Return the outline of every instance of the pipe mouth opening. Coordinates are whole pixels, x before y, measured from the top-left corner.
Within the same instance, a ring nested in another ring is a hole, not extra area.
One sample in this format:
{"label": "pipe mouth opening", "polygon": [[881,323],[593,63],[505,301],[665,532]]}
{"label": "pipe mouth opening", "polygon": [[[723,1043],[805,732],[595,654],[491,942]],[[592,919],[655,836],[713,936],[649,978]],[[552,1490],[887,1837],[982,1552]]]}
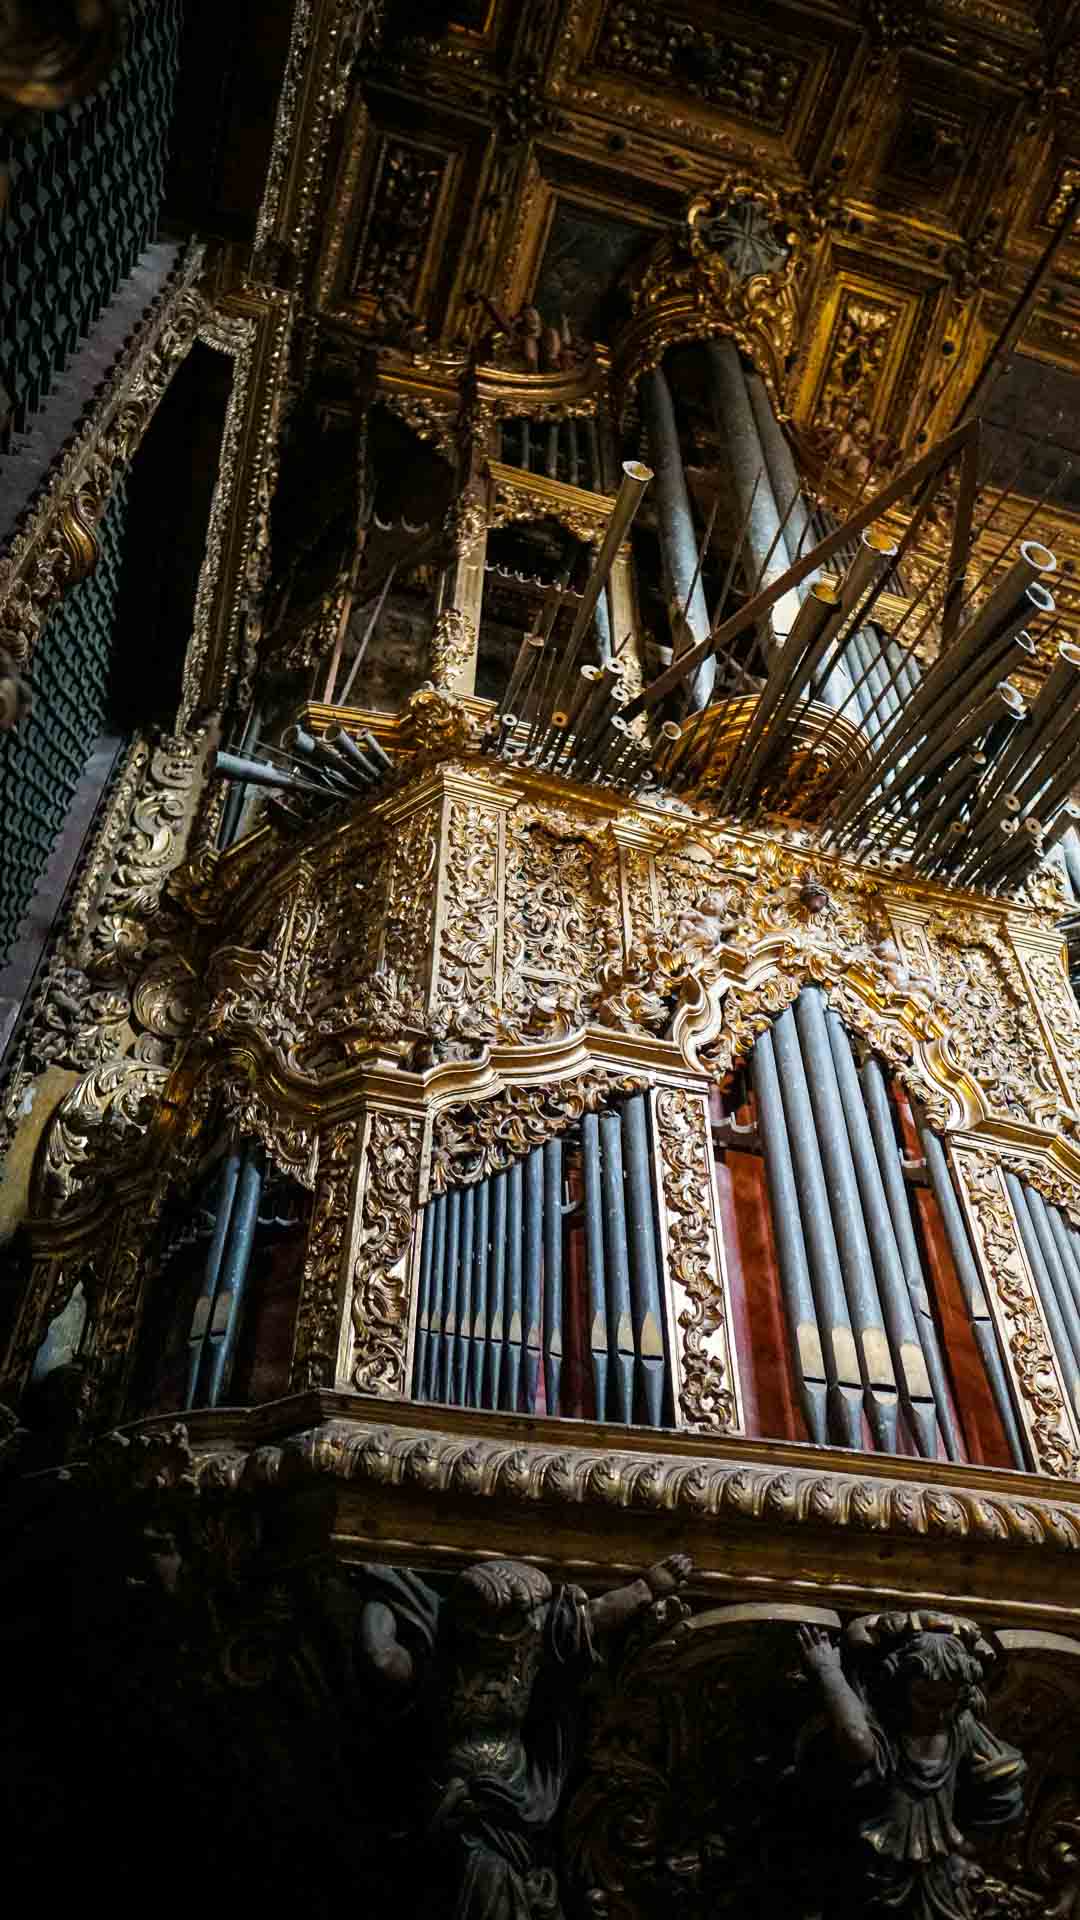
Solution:
{"label": "pipe mouth opening", "polygon": [[872,526],[863,532],[862,537],[863,543],[877,553],[887,556],[895,555],[898,551],[898,546],[888,531],[878,529]]}
{"label": "pipe mouth opening", "polygon": [[1029,658],[1033,659],[1037,658],[1038,649],[1034,640],[1027,630],[1020,630],[1013,638],[1013,645],[1020,648]]}
{"label": "pipe mouth opening", "polygon": [[672,721],[665,721],[660,728],[660,734],[662,738],[673,742],[681,738],[682,730],[680,725]]}
{"label": "pipe mouth opening", "polygon": [[1035,581],[1030,584],[1025,591],[1026,599],[1040,611],[1048,613],[1055,611],[1056,603],[1053,594],[1039,582]]}
{"label": "pipe mouth opening", "polygon": [[653,470],[643,463],[635,460],[623,462],[622,471],[626,477],[643,485],[648,483],[654,477]]}
{"label": "pipe mouth opening", "polygon": [[819,599],[827,606],[839,605],[841,600],[840,586],[824,579],[814,583],[811,589],[813,596]]}
{"label": "pipe mouth opening", "polygon": [[1055,554],[1041,542],[1034,540],[1021,543],[1020,554],[1029,564],[1036,567],[1042,572],[1050,572],[1057,569],[1057,560]]}
{"label": "pipe mouth opening", "polygon": [[1020,691],[1008,681],[998,682],[997,688],[1010,712],[1018,718],[1023,716],[1026,712],[1026,704]]}
{"label": "pipe mouth opening", "polygon": [[1004,796],[1004,804],[1006,811],[1010,814],[1014,814],[1019,812],[1022,803],[1015,793],[1009,793]]}
{"label": "pipe mouth opening", "polygon": [[1064,641],[1059,644],[1058,652],[1060,658],[1064,659],[1069,665],[1075,668],[1080,668],[1080,644],[1070,641]]}

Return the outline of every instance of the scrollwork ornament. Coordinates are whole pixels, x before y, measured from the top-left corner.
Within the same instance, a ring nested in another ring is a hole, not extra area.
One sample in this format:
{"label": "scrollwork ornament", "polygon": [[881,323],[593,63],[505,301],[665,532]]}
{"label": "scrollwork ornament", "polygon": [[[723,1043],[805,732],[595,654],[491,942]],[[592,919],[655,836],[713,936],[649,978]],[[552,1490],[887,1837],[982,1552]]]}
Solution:
{"label": "scrollwork ornament", "polygon": [[475,628],[466,614],[456,607],[445,607],[435,622],[431,636],[430,679],[435,690],[450,697],[462,690],[462,682],[470,678],[468,670],[474,658],[476,646]]}
{"label": "scrollwork ornament", "polygon": [[405,1394],[409,1308],[407,1258],[413,1232],[419,1180],[423,1119],[380,1110],[371,1113],[365,1153],[358,1253],[353,1267],[351,1313],[353,1340],[350,1368],[351,1383],[360,1391],[395,1396]]}
{"label": "scrollwork ornament", "polygon": [[1061,1477],[1075,1478],[1080,1464],[1042,1315],[1020,1255],[1017,1229],[997,1158],[986,1150],[957,1149],[954,1159],[981,1250],[983,1267],[996,1302],[1008,1325],[1008,1346],[1036,1458],[1041,1471]]}
{"label": "scrollwork ornament", "polygon": [[663,1202],[667,1220],[667,1262],[669,1277],[686,1303],[677,1315],[682,1336],[680,1407],[691,1425],[728,1433],[738,1427],[738,1408],[730,1372],[726,1305],[711,1211],[706,1200],[713,1177],[701,1096],[676,1088],[661,1088],[656,1097],[657,1136],[663,1172]]}
{"label": "scrollwork ornament", "polygon": [[349,1201],[356,1174],[357,1122],[350,1120],[339,1123],[320,1139],[317,1180],[299,1301],[289,1386],[294,1391],[334,1385],[339,1333],[339,1312],[349,1225]]}
{"label": "scrollwork ornament", "polygon": [[456,1103],[439,1109],[434,1120],[431,1155],[430,1189],[433,1194],[473,1184],[528,1154],[534,1147],[574,1126],[584,1112],[595,1112],[615,1097],[639,1091],[649,1084],[646,1076],[596,1069],[549,1087],[510,1087],[484,1101]]}
{"label": "scrollwork ornament", "polygon": [[113,1194],[116,1180],[123,1172],[132,1173],[143,1149],[153,1115],[169,1077],[165,1069],[150,1064],[120,1058],[84,1076],[61,1102],[48,1130],[38,1176],[37,1197],[39,1213],[51,1219],[83,1211]]}

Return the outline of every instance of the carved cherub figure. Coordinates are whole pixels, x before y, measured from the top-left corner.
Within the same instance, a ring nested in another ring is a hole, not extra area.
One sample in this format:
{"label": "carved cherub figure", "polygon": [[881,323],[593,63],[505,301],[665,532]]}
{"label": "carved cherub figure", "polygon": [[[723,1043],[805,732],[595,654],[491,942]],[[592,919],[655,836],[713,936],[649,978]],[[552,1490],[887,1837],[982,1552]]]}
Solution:
{"label": "carved cherub figure", "polygon": [[690,1560],[677,1554],[653,1566],[642,1578],[592,1601],[572,1586],[554,1590],[544,1572],[521,1562],[491,1559],[460,1574],[444,1600],[415,1575],[378,1567],[367,1570],[372,1592],[361,1613],[359,1635],[363,1663],[394,1713],[411,1708],[416,1730],[408,1744],[422,1771],[424,1912],[467,1920],[557,1920],[562,1911],[555,1876],[543,1859],[543,1842],[569,1772],[577,1695],[607,1636],[680,1588],[692,1570]]}
{"label": "carved cherub figure", "polygon": [[807,1730],[800,1766],[807,1781],[842,1794],[841,1812],[832,1829],[840,1837],[822,1920],[863,1920],[876,1915],[904,1916],[904,1920],[972,1920],[970,1847],[963,1830],[1001,1826],[1022,1816],[1025,1763],[1019,1752],[995,1736],[984,1723],[983,1681],[994,1659],[993,1649],[971,1622],[947,1616],[890,1613],[856,1621],[846,1632],[841,1650],[821,1628],[801,1627],[799,1637],[802,1665],[815,1686],[824,1723]]}

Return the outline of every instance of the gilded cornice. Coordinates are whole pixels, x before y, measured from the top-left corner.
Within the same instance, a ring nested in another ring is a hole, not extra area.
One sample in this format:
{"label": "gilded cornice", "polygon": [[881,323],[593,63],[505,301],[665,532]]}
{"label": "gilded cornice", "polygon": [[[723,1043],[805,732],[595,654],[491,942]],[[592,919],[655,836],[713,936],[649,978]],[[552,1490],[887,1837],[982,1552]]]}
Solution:
{"label": "gilded cornice", "polygon": [[[634,1430],[614,1449],[609,1428],[575,1422],[572,1439],[558,1421],[381,1403],[370,1397],[318,1392],[277,1403],[272,1410],[189,1416],[184,1462],[197,1488],[263,1495],[269,1490],[317,1484],[335,1494],[334,1537],[358,1548],[389,1536],[443,1565],[456,1553],[505,1550],[530,1508],[544,1523],[543,1553],[551,1563],[589,1564],[602,1531],[606,1555],[635,1566],[655,1557],[656,1528],[674,1526],[705,1581],[751,1591],[829,1587],[839,1595],[902,1596],[994,1608],[1002,1620],[1054,1623],[1076,1611],[1080,1571],[1068,1572],[1080,1550],[1080,1483],[1058,1481],[1047,1499],[1028,1475],[941,1464],[929,1475],[922,1461],[876,1456],[870,1473],[853,1470],[849,1454],[782,1443]],[[125,1430],[135,1471],[152,1458],[166,1486],[176,1430],[162,1419]]]}
{"label": "gilded cornice", "polygon": [[203,324],[206,310],[196,285],[202,263],[202,248],[189,248],[173,277],[149,311],[96,398],[76,436],[59,457],[38,494],[25,511],[0,562],[0,644],[19,664],[29,659],[44,623],[66,589],[93,572],[98,556],[96,529],[106,510],[116,475],[128,468],[164,392]]}

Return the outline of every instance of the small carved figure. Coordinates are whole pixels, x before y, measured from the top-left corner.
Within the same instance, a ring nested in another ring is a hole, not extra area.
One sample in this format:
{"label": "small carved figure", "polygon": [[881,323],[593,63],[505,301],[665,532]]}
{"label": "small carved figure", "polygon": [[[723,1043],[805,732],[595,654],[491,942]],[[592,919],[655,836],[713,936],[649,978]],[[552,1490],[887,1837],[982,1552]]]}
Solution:
{"label": "small carved figure", "polygon": [[863,1920],[875,1915],[903,1915],[905,1920],[973,1920],[971,1849],[963,1828],[990,1828],[1017,1820],[1023,1813],[1024,1759],[984,1724],[983,1683],[995,1652],[971,1622],[948,1616],[891,1613],[858,1620],[847,1630],[841,1651],[821,1628],[803,1627],[798,1635],[803,1666],[816,1688],[826,1727],[812,1727],[804,1744],[800,1769],[806,1781],[843,1793],[843,1839],[835,1853],[822,1920]]}
{"label": "small carved figure", "polygon": [[543,1837],[556,1812],[571,1760],[574,1711],[580,1684],[598,1660],[599,1643],[659,1601],[675,1594],[692,1570],[689,1559],[676,1555],[652,1567],[643,1577],[592,1602],[577,1588],[553,1589],[545,1573],[524,1563],[492,1559],[460,1574],[444,1600],[415,1575],[384,1568],[366,1569],[374,1591],[361,1612],[359,1634],[362,1659],[384,1699],[394,1708],[411,1707],[417,1725],[410,1747],[422,1764],[424,1912],[465,1920],[555,1920],[562,1912],[555,1874],[543,1858]]}

